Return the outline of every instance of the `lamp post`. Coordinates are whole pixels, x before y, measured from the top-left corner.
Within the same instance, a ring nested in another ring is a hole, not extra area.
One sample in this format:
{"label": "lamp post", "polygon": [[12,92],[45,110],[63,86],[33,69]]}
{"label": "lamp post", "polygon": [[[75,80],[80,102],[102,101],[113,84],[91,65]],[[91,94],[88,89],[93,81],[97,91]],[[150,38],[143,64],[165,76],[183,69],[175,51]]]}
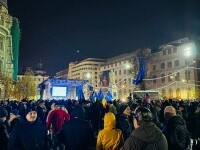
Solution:
{"label": "lamp post", "polygon": [[189,69],[188,71],[189,67],[189,59],[192,53],[191,47],[186,47],[184,50],[184,55],[186,58],[186,63],[187,67],[186,74],[187,88],[187,100],[189,100]]}

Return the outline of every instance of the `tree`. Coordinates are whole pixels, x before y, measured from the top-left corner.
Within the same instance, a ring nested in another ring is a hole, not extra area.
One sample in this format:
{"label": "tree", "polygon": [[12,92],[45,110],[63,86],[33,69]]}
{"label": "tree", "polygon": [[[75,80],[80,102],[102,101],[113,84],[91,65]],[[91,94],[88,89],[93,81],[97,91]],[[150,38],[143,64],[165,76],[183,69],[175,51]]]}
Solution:
{"label": "tree", "polygon": [[3,90],[4,94],[3,97],[7,99],[14,97],[13,96],[13,89],[14,91],[13,81],[12,77],[6,74],[0,74],[0,77],[1,83],[3,86]]}
{"label": "tree", "polygon": [[17,83],[15,85],[15,97],[18,99],[26,98],[31,99],[35,97],[37,93],[36,84],[34,80],[34,72],[31,68],[27,68],[25,74],[22,78],[18,79]]}

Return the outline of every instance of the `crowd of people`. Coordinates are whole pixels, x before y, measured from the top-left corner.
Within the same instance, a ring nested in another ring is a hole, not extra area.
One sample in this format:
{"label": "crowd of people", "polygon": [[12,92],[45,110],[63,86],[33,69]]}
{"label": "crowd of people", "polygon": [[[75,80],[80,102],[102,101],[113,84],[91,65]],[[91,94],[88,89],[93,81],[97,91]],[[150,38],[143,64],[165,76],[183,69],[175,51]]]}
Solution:
{"label": "crowd of people", "polygon": [[130,101],[127,103],[122,103],[116,100],[107,102],[106,105],[102,105],[101,101],[92,102],[85,100],[38,100],[36,101],[24,99],[20,101],[6,100],[1,100],[0,107],[0,150],[49,150],[53,149],[64,150],[91,150],[95,149],[100,150],[118,150],[122,149],[127,150],[187,150],[191,149],[198,150],[200,149],[200,101],[176,101],[171,99],[167,100],[150,100],[150,96],[148,99],[134,101]]}

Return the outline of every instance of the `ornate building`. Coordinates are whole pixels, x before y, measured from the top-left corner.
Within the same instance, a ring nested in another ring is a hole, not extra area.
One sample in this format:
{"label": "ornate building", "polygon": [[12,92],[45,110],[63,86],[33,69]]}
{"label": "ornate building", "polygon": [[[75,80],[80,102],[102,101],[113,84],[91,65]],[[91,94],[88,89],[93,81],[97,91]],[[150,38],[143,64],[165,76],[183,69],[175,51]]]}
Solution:
{"label": "ornate building", "polygon": [[[9,15],[8,10],[7,4],[7,0],[0,0],[0,75],[4,75],[12,77],[15,80],[17,80],[18,68],[18,63],[19,39],[20,35],[19,28],[19,24],[17,19]],[[0,80],[1,81],[0,86],[0,98],[4,98],[4,88],[2,80]]]}

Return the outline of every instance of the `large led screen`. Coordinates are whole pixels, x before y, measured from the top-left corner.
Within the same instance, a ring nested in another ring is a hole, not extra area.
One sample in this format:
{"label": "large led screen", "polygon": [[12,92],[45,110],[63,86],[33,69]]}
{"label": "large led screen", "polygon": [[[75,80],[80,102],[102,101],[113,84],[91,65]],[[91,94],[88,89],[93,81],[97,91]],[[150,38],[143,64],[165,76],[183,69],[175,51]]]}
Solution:
{"label": "large led screen", "polygon": [[53,86],[52,89],[52,96],[58,96],[65,97],[67,93],[67,87],[59,87]]}

